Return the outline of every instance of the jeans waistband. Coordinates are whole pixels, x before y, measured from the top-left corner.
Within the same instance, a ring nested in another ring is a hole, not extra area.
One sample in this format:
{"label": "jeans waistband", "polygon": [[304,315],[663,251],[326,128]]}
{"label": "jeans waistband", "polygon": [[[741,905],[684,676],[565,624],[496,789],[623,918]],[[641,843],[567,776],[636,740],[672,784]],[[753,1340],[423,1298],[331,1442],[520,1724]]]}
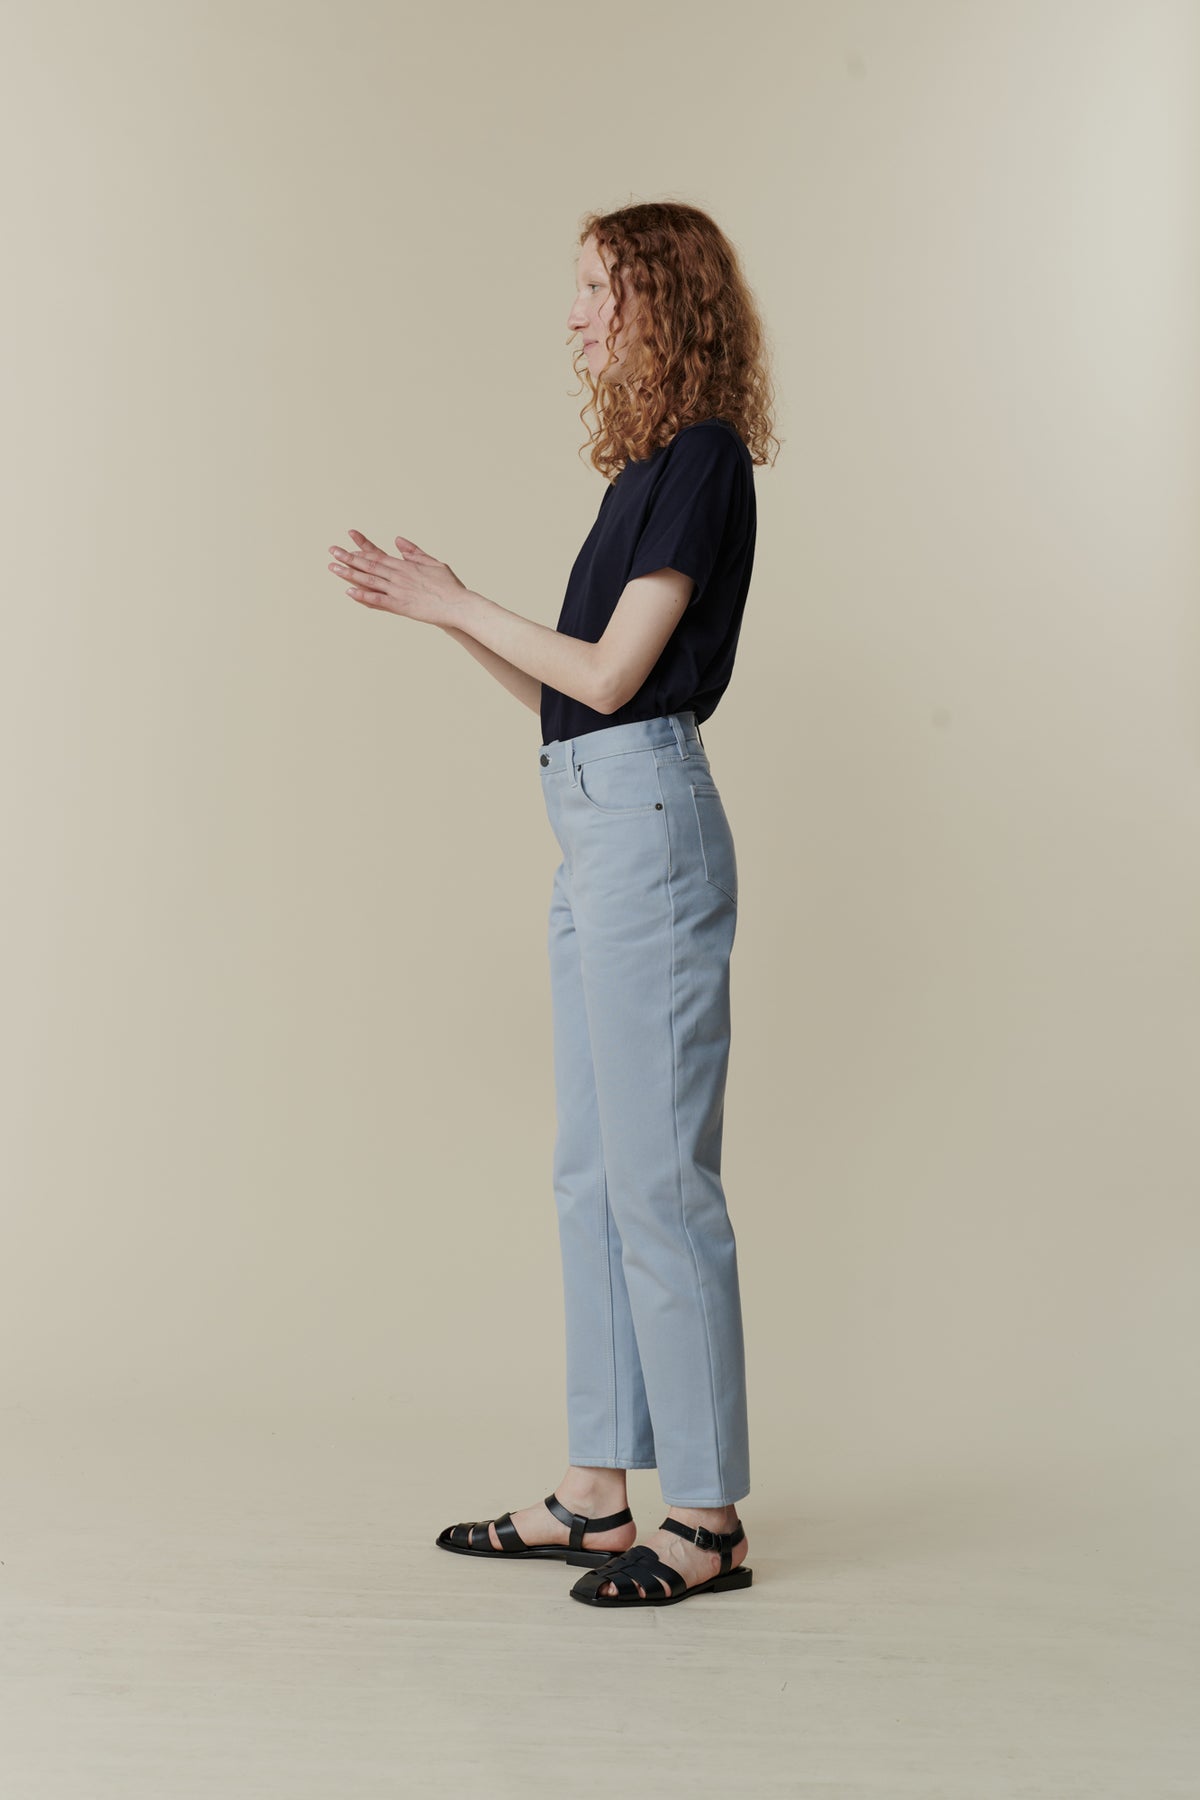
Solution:
{"label": "jeans waistband", "polygon": [[704,753],[703,742],[694,710],[680,712],[650,719],[626,722],[543,744],[539,748],[539,765],[544,769],[577,767],[587,759],[633,750],[655,748],[676,744],[681,758]]}

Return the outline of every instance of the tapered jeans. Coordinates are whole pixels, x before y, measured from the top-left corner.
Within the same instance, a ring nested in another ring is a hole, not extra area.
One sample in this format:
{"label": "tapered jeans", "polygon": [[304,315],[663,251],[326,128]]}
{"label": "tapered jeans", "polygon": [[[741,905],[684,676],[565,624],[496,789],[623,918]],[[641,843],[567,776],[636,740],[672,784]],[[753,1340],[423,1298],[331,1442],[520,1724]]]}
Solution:
{"label": "tapered jeans", "polygon": [[730,959],[737,919],[737,868],[732,833],[692,711],[598,729],[539,747],[539,767],[547,814],[563,857],[554,875],[548,929],[557,1119],[552,1170],[564,1277],[568,1462],[578,1466],[657,1468],[666,1504],[716,1508],[749,1494],[747,1399],[736,1245],[721,1178],[724,1101],[730,1042]]}

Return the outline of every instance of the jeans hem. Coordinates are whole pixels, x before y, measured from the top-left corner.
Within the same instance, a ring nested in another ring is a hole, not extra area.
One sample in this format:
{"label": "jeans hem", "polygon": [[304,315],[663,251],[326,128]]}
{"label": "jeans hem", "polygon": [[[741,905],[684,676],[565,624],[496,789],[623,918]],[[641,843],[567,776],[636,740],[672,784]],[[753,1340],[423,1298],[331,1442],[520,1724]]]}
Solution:
{"label": "jeans hem", "polygon": [[649,1462],[616,1458],[605,1458],[577,1455],[569,1451],[568,1462],[574,1467],[598,1467],[618,1469],[652,1469],[657,1467],[656,1462]]}
{"label": "jeans hem", "polygon": [[666,1506],[699,1509],[712,1509],[734,1505],[749,1496],[749,1488],[743,1492],[728,1498],[709,1497],[685,1499],[673,1499],[663,1495],[663,1501]]}

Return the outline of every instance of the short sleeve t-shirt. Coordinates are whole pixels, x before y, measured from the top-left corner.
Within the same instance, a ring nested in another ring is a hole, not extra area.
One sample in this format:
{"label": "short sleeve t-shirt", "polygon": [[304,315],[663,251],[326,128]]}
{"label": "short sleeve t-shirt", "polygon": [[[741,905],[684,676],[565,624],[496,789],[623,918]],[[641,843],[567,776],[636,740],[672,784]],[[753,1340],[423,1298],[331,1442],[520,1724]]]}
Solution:
{"label": "short sleeve t-shirt", "polygon": [[752,456],[736,428],[721,418],[690,422],[646,458],[627,462],[602,498],[597,518],[572,567],[556,630],[593,643],[599,641],[629,580],[669,566],[693,578],[696,586],[661,655],[637,693],[614,713],[600,713],[543,683],[541,701],[542,742],[547,743],[616,724],[692,709],[700,723],[711,715],[730,682],[752,569],[757,528]]}

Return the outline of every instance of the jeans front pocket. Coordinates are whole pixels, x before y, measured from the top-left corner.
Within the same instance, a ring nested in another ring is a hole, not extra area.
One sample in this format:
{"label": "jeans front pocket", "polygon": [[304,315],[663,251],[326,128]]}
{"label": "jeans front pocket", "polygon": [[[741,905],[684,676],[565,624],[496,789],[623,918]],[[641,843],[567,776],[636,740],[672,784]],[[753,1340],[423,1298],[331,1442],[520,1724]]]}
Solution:
{"label": "jeans front pocket", "polygon": [[715,785],[690,784],[707,880],[724,894],[736,906],[738,886],[736,856],[733,835],[720,794]]}
{"label": "jeans front pocket", "polygon": [[651,747],[637,750],[605,754],[587,758],[578,765],[576,786],[582,799],[595,811],[611,814],[637,814],[663,810],[655,750]]}

